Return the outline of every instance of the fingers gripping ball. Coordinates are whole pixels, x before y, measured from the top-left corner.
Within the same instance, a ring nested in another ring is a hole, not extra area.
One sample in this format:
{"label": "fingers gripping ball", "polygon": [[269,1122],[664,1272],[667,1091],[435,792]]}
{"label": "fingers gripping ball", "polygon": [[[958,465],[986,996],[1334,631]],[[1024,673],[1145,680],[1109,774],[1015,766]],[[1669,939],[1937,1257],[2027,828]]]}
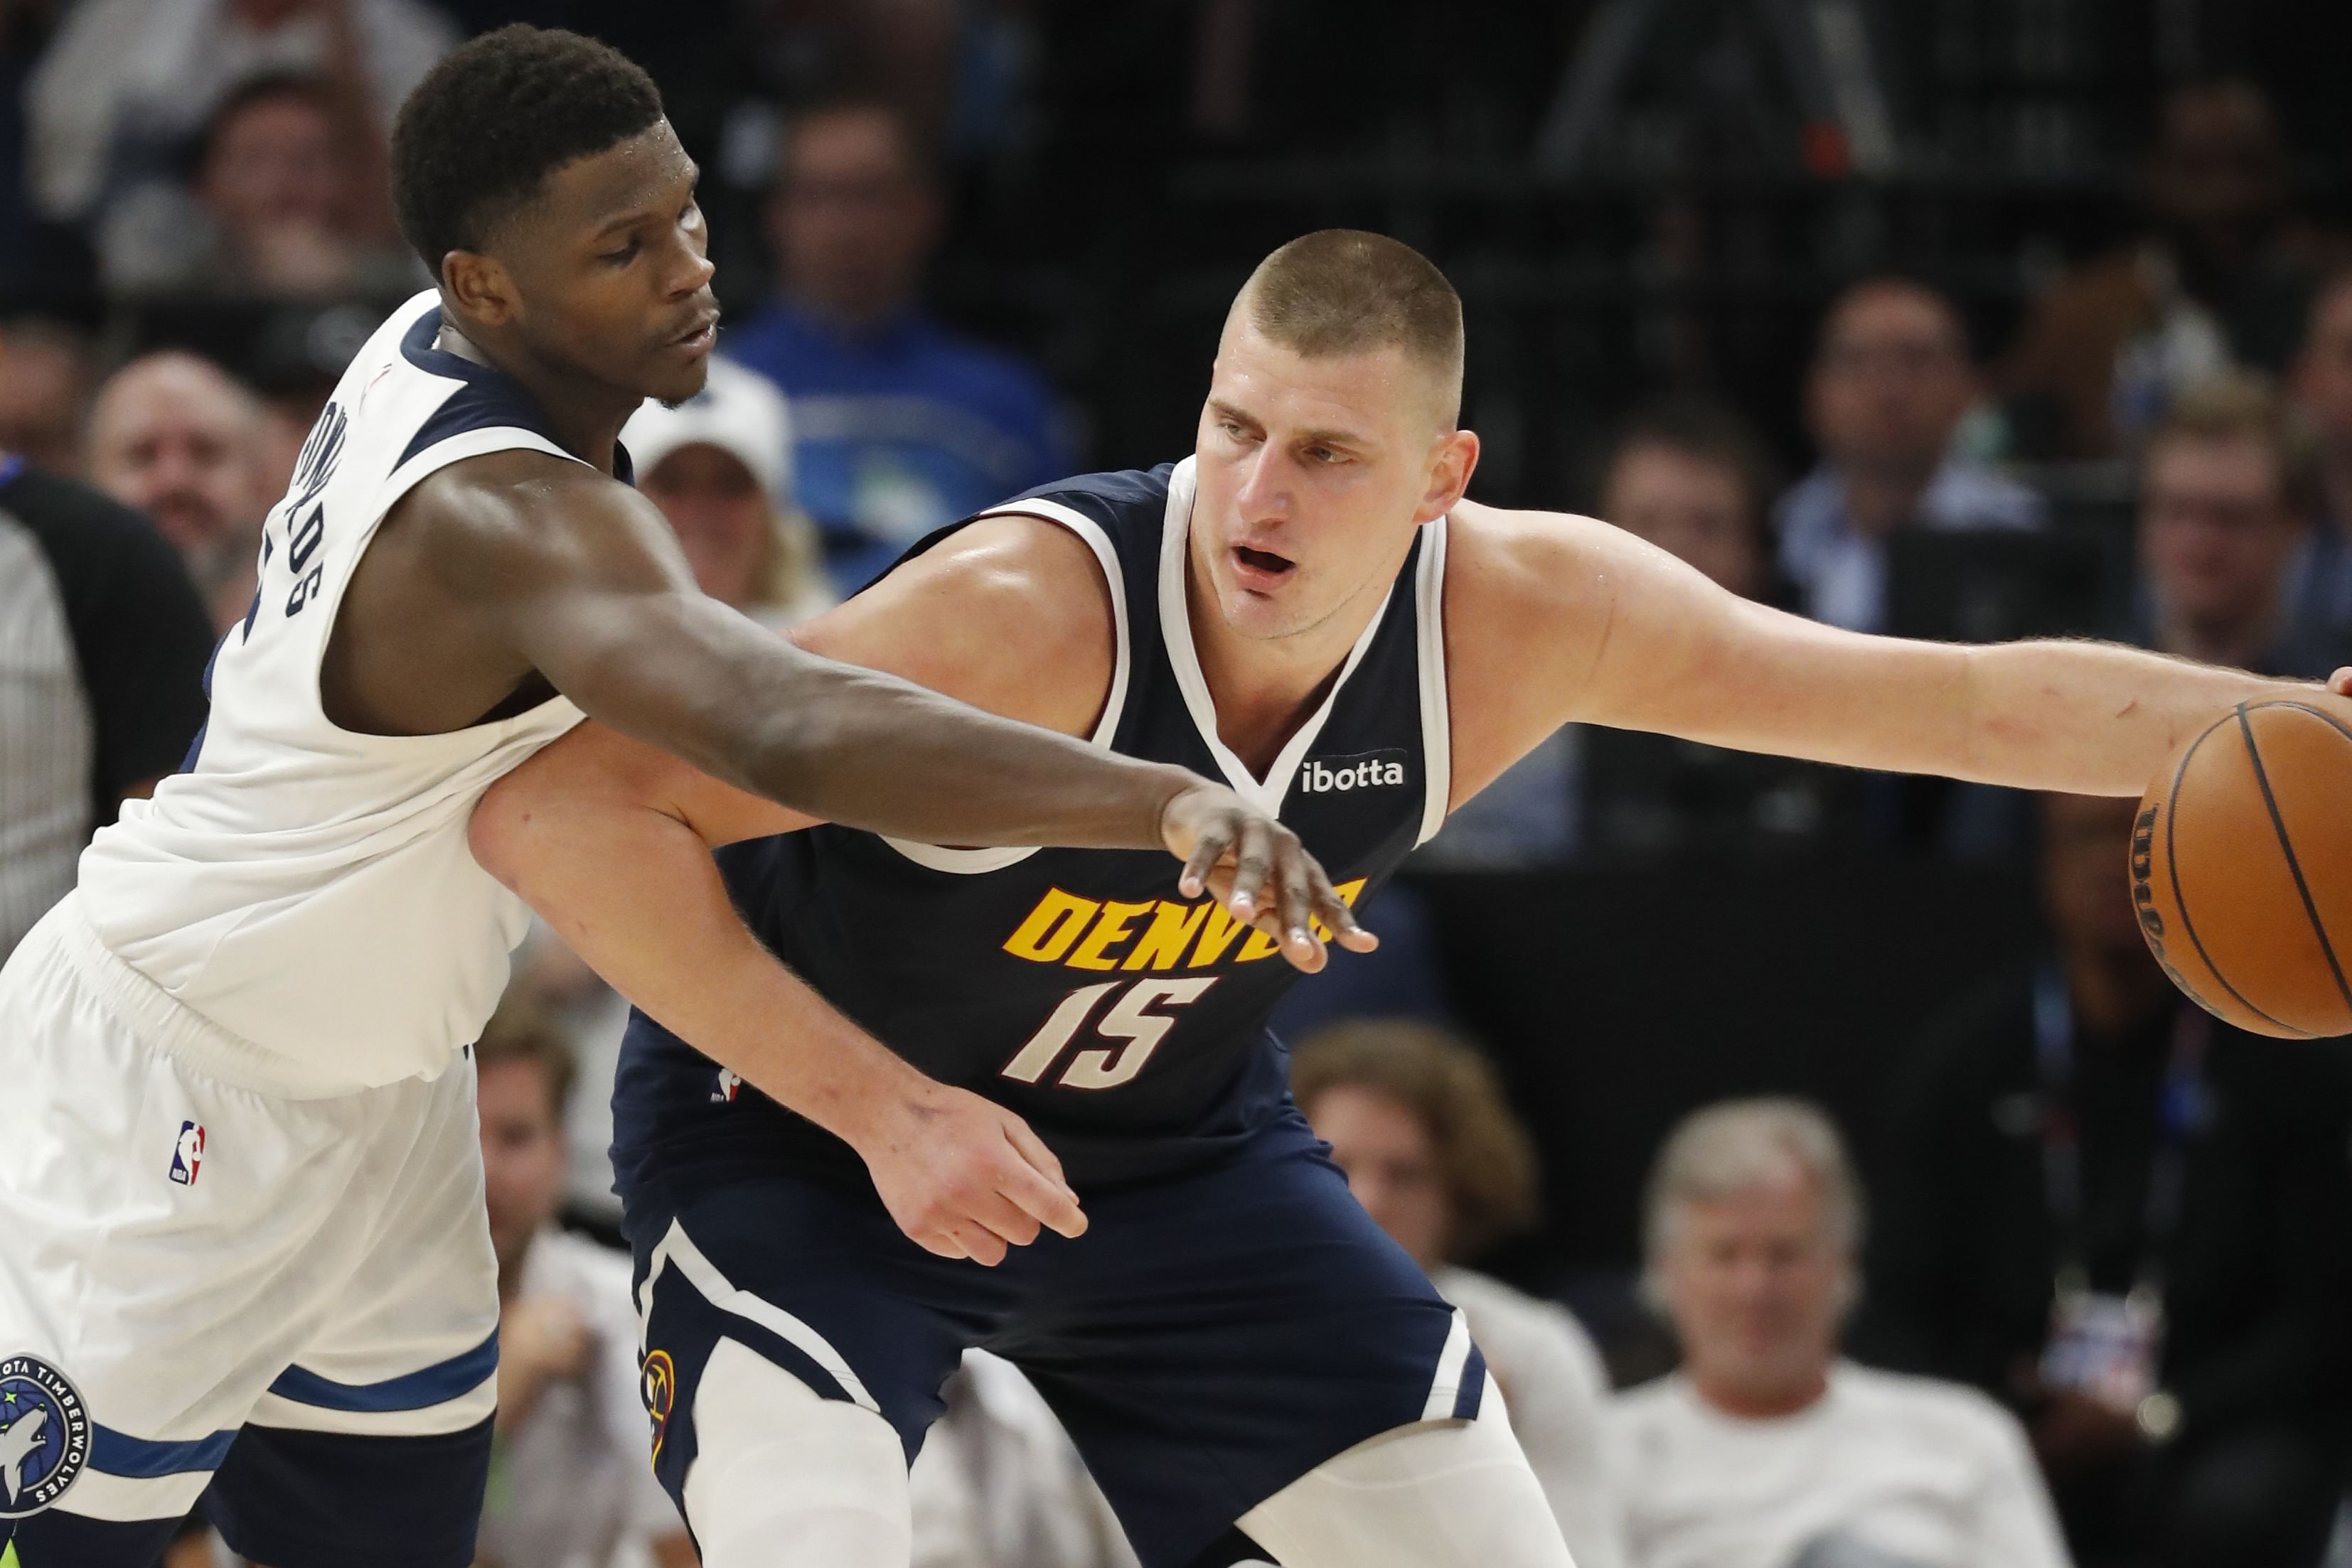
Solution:
{"label": "fingers gripping ball", "polygon": [[2242,705],[2187,744],[2152,784],[2136,819],[2130,862],[2134,898],[2143,934],[2168,974],[2191,998],[2228,1024],[2276,1038],[2303,1039],[2352,1033],[2352,730],[2315,706],[2289,700]]}

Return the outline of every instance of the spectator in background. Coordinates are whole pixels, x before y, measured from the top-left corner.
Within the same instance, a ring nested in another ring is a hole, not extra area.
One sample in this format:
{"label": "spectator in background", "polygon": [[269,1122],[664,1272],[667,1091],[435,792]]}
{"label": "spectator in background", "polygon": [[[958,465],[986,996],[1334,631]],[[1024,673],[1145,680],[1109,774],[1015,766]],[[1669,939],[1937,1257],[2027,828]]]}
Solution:
{"label": "spectator in background", "polygon": [[2293,631],[2302,640],[2336,644],[2352,643],[2352,268],[2335,274],[2315,295],[2305,336],[2294,367],[2291,385],[2301,413],[2316,441],[2317,480],[2315,497],[2318,516],[2293,577]]}
{"label": "spectator in background", "polygon": [[1292,1094],[1371,1218],[1425,1269],[1442,1294],[1460,1309],[1508,1408],[1510,1419],[1580,1568],[1618,1568],[1624,1562],[1620,1508],[1600,1428],[1609,1383],[1596,1350],[1569,1312],[1459,1264],[1536,1220],[1538,1169],[1532,1143],[1509,1112],[1492,1068],[1475,1050],[1442,1030],[1421,1023],[1360,1019],[1331,1026],[1303,1042],[1293,1057]]}
{"label": "spectator in background", "polygon": [[93,378],[91,349],[84,333],[59,321],[26,315],[0,324],[0,448],[56,474],[72,473],[79,467],[82,419]]}
{"label": "spectator in background", "polygon": [[1782,497],[1776,510],[1781,569],[1795,586],[1804,614],[1858,632],[1886,631],[1887,541],[1900,529],[2039,528],[2046,509],[2037,494],[1954,450],[1954,434],[1982,392],[1963,321],[1950,302],[1932,288],[1904,279],[1879,278],[1856,284],[1833,301],[1824,319],[1806,393],[1810,429],[1822,457],[1819,467]]}
{"label": "spectator in background", "polygon": [[91,482],[117,500],[143,511],[183,556],[219,632],[241,620],[250,608],[262,526],[268,508],[278,497],[268,490],[260,405],[249,392],[211,361],[185,352],[165,351],[132,361],[104,384],[93,406],[88,439],[87,474]]}
{"label": "spectator in background", "polygon": [[[1428,863],[1455,868],[1511,868],[1693,852],[1733,852],[1810,844],[1837,827],[1843,779],[1827,769],[1645,734],[1570,726],[1557,733],[1451,817],[1423,855]],[[1735,594],[1772,602],[1785,596],[1771,558],[1764,511],[1775,489],[1773,467],[1759,440],[1736,413],[1707,402],[1675,399],[1638,411],[1618,434],[1601,474],[1598,515],[1685,560]]]}
{"label": "spectator in background", "polygon": [[1611,1424],[1627,1488],[1630,1560],[1637,1568],[2063,1568],[2068,1559],[2022,1432],[2011,1414],[1968,1387],[1863,1369],[1837,1354],[1841,1322],[1856,1298],[1855,1256],[1863,1226],[1862,1200],[1840,1138],[1824,1115],[1803,1102],[1764,1100],[1719,1103],[1686,1118],[1667,1140],[1651,1177],[1644,1217],[1645,1290],[1669,1318],[1684,1355],[1681,1371],[1619,1397]]}
{"label": "spectator in background", "polygon": [[2311,452],[2283,402],[2260,382],[2232,375],[2184,392],[2151,436],[2143,469],[2138,548],[2142,585],[2135,640],[2163,652],[2278,676],[2326,677],[2347,652],[2292,623],[2289,573],[2307,537],[2317,484]]}
{"label": "spectator in background", "polygon": [[773,629],[782,629],[835,603],[824,577],[812,525],[793,502],[791,428],[785,400],[768,378],[739,365],[715,360],[703,392],[674,408],[649,401],[622,431],[622,443],[632,457],[639,489],[660,508],[680,539],[702,591]]}
{"label": "spectator in background", "polygon": [[910,1568],[1137,1568],[1137,1560],[1115,1516],[1050,1407],[1016,1366],[984,1351],[973,1350],[940,1391],[947,1409],[929,1429],[908,1475],[913,1538]]}
{"label": "spectator in background", "polygon": [[792,399],[800,498],[821,529],[835,586],[845,593],[866,584],[913,541],[941,526],[1067,471],[1050,391],[1033,368],[950,333],[919,308],[923,271],[939,241],[943,212],[926,149],[895,111],[880,102],[847,102],[800,114],[788,128],[768,209],[768,228],[782,276],[781,298],[727,336],[726,352],[777,382]]}
{"label": "spectator in background", "polygon": [[1970,1382],[2023,1411],[2085,1568],[2308,1568],[2319,1557],[2344,1473],[2347,1354],[2342,1330],[2352,1311],[2352,1193],[2340,1042],[2286,1047],[2221,1026],[2174,989],[2147,949],[2118,862],[2134,821],[2129,800],[2046,797],[2041,878],[2053,948],[1940,1019],[1904,1065],[1885,1134],[1889,1175],[1871,1267],[1871,1310],[1857,1343],[1875,1360]]}
{"label": "spectator in background", "polygon": [[338,125],[336,88],[322,78],[276,72],[249,78],[230,91],[206,126],[193,187],[186,198],[158,188],[149,198],[123,203],[103,225],[100,244],[105,282],[116,293],[305,299],[404,295],[426,282],[414,256],[398,247],[383,218],[383,204]]}
{"label": "spectator in background", "polygon": [[637,1334],[628,1257],[554,1227],[564,1178],[563,1108],[572,1086],[573,1064],[561,1036],[526,994],[511,992],[474,1048],[488,1228],[498,1270],[500,1309],[495,1462],[478,1547],[483,1568],[620,1568],[649,1552],[660,1568],[688,1568],[695,1561],[690,1542],[647,1463],[648,1421],[638,1392]]}
{"label": "spectator in background", "polygon": [[123,800],[144,796],[184,760],[205,717],[202,676],[214,641],[200,601],[173,550],[142,517],[77,482],[42,471],[15,454],[0,454],[0,960],[75,882],[78,857],[95,828],[113,821]]}
{"label": "spectator in background", "polygon": [[2278,374],[2294,349],[2311,282],[2314,242],[2290,217],[2290,158],[2273,110],[2259,89],[2242,79],[2178,86],[2164,96],[2142,177],[2149,231],[2139,241],[2067,274],[2039,300],[2003,370],[2013,418],[2036,453],[2084,458],[2127,456],[2137,451],[2177,393],[2238,363]]}
{"label": "spectator in background", "polygon": [[445,17],[420,0],[87,0],[69,10],[29,87],[30,158],[34,198],[50,218],[82,224],[128,193],[157,181],[174,184],[187,152],[232,89],[257,75],[289,72],[322,78],[334,87],[339,129],[379,203],[385,202],[383,178],[390,128],[403,99],[457,37]]}

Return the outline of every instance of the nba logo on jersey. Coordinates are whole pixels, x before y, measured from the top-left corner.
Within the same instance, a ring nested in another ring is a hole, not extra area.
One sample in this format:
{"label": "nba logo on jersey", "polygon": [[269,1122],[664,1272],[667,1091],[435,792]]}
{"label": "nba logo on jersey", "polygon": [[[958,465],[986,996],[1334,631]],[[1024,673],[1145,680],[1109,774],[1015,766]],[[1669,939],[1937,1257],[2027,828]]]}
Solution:
{"label": "nba logo on jersey", "polygon": [[184,1121],[177,1137],[169,1172],[170,1180],[181,1185],[192,1186],[196,1178],[205,1146],[205,1134],[203,1126],[192,1121]]}
{"label": "nba logo on jersey", "polygon": [[711,1095],[711,1103],[731,1103],[735,1102],[742,1082],[740,1076],[730,1070],[722,1068],[719,1070]]}

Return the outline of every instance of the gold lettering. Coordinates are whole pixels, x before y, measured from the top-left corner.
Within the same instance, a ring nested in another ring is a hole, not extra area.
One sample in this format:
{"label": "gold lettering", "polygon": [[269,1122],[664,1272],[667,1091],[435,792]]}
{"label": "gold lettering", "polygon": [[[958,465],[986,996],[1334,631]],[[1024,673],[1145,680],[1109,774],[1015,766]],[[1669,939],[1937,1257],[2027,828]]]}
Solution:
{"label": "gold lettering", "polygon": [[1200,929],[1212,904],[1206,902],[1189,906],[1161,901],[1156,904],[1151,924],[1138,940],[1120,967],[1127,971],[1150,967],[1161,971],[1174,967]]}
{"label": "gold lettering", "polygon": [[1029,961],[1050,964],[1060,961],[1100,908],[1097,903],[1051,888],[1003,947],[1008,953]]}
{"label": "gold lettering", "polygon": [[1125,903],[1114,901],[1104,905],[1102,915],[1085,939],[1067,960],[1068,966],[1097,970],[1109,970],[1115,967],[1116,959],[1106,950],[1128,936],[1130,924],[1136,917],[1151,910],[1152,903]]}

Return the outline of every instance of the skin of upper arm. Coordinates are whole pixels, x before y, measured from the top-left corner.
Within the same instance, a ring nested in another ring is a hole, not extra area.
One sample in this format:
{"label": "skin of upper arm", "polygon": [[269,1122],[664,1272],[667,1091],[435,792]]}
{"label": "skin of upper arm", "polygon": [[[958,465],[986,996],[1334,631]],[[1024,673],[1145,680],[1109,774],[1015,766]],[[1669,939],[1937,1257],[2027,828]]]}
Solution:
{"label": "skin of upper arm", "polygon": [[[1106,699],[1114,657],[1108,586],[1088,546],[1057,524],[1023,517],[984,519],[964,530],[847,602],[791,631],[790,638],[811,653],[901,676],[991,712],[1079,736],[1090,733]],[[591,721],[541,751],[493,788],[476,812],[471,838],[478,861],[503,880],[512,881],[520,830],[532,811],[584,800],[652,809],[677,818],[712,846],[800,830],[816,820],[719,780],[658,747]]]}
{"label": "skin of upper arm", "polygon": [[1581,722],[1663,733],[1727,747],[1868,765],[1879,747],[1914,746],[1950,706],[1967,701],[1968,650],[1959,647],[1863,635],[1820,624],[1730,593],[1669,554],[1598,519],[1542,513],[1507,513],[1465,503],[1455,514],[1464,525],[1448,543],[1446,636],[1454,753],[1454,804],[1457,806],[1564,723]]}

